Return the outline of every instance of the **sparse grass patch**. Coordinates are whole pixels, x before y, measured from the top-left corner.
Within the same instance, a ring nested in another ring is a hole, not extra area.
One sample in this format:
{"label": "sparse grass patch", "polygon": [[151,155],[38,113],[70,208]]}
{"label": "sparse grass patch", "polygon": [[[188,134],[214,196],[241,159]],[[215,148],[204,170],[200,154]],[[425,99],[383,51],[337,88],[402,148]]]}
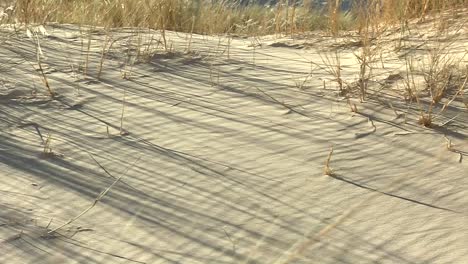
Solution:
{"label": "sparse grass patch", "polygon": [[437,104],[445,95],[453,76],[452,77],[453,58],[450,57],[448,51],[445,51],[445,48],[437,47],[430,50],[427,58],[427,62],[423,61],[423,74],[427,88],[434,104]]}
{"label": "sparse grass patch", "polygon": [[[446,110],[448,106],[458,97],[462,97],[463,102],[463,91],[466,86],[468,78],[468,66],[464,69],[460,69],[455,66],[461,66],[453,63],[453,59],[449,58],[443,59],[446,61],[441,63],[442,60],[440,56],[434,57],[435,56],[432,52],[429,60],[430,64],[422,63],[419,67],[415,66],[412,57],[406,58],[406,77],[404,81],[405,84],[406,96],[408,103],[415,101],[419,107],[420,116],[417,123],[426,127],[431,127],[433,124],[434,117],[439,115]],[[443,105],[438,113],[433,113],[439,105]],[[427,97],[430,100],[422,100]]]}
{"label": "sparse grass patch", "polygon": [[46,35],[46,31],[45,31],[44,27],[40,26],[36,28],[28,28],[26,29],[26,33],[30,40],[34,42],[36,49],[36,62],[37,70],[39,73],[42,81],[47,93],[50,98],[54,98],[57,94],[53,91],[49,82],[46,74],[43,67],[42,61],[45,56],[42,50],[40,40],[40,36],[41,34]]}
{"label": "sparse grass patch", "polygon": [[337,84],[339,91],[340,95],[344,96],[345,94],[346,96],[346,90],[344,86],[344,80],[343,82],[341,71],[342,71],[341,66],[341,62],[340,55],[337,49],[331,55],[327,54],[323,55],[325,56],[320,56],[322,61],[326,67],[325,70],[334,77],[334,80]]}
{"label": "sparse grass patch", "polygon": [[49,133],[48,133],[45,141],[44,142],[44,146],[41,154],[40,155],[41,157],[45,159],[54,158],[62,158],[63,156],[63,154],[61,154],[53,150],[51,146],[52,138],[51,134]]}

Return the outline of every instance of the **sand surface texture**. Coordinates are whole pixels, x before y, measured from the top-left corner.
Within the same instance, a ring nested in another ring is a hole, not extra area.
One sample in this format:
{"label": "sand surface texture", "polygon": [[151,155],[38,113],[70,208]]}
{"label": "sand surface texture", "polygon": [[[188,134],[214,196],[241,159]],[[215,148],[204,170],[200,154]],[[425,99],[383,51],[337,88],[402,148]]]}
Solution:
{"label": "sand surface texture", "polygon": [[[16,29],[5,26],[1,29],[0,54],[0,263],[390,263],[468,263],[468,123],[466,87],[440,115],[441,104],[435,108],[432,129],[418,125],[419,105],[404,101],[405,57],[410,56],[423,65],[433,45],[447,45],[446,50],[463,69],[467,62],[468,38],[466,27],[441,37],[428,22],[406,36],[402,36],[398,30],[386,32],[369,85],[369,95],[362,104],[355,96],[350,101],[359,110],[353,114],[344,97],[337,94],[337,86],[324,61],[339,51],[343,78],[351,87],[358,79],[359,66],[355,55],[360,49],[359,42],[351,36],[335,39],[316,33],[293,39],[285,37],[232,38],[165,32],[165,41],[159,31],[123,29],[109,31],[81,29],[70,25],[50,25],[44,28]],[[334,176],[322,175],[332,145],[333,149],[330,162]],[[53,100],[47,93],[43,75],[55,94]],[[400,38],[404,39],[403,47],[395,48]],[[421,99],[425,108],[428,101]]]}

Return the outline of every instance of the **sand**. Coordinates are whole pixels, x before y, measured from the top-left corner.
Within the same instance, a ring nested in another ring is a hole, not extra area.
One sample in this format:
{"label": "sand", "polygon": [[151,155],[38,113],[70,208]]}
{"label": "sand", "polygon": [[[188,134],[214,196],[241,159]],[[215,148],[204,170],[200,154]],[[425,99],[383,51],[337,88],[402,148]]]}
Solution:
{"label": "sand", "polygon": [[[468,263],[468,142],[466,89],[440,114],[441,105],[437,106],[432,128],[419,125],[419,106],[405,102],[403,84],[407,56],[423,63],[428,57],[428,49],[442,43],[462,67],[467,64],[468,34],[463,26],[442,36],[434,31],[430,21],[415,25],[417,29],[404,36],[404,46],[396,49],[400,33],[397,29],[388,31],[379,45],[380,52],[369,85],[369,96],[361,103],[357,97],[350,99],[358,111],[352,113],[345,98],[337,93],[337,85],[323,60],[335,51],[340,53],[343,79],[351,85],[357,81],[359,42],[352,36],[335,39],[318,32],[295,37],[269,36],[249,38],[191,35],[166,31],[166,50],[161,32],[135,29],[93,30],[89,36],[86,30],[73,25],[49,24],[44,29],[3,27],[1,31],[0,64],[0,263]],[[56,96],[52,99],[47,94],[37,62],[38,40],[43,71]],[[333,176],[323,175],[324,165],[332,145],[331,165]],[[106,50],[100,79],[98,73],[104,43],[112,43]],[[96,203],[98,196],[107,189],[105,195]]]}

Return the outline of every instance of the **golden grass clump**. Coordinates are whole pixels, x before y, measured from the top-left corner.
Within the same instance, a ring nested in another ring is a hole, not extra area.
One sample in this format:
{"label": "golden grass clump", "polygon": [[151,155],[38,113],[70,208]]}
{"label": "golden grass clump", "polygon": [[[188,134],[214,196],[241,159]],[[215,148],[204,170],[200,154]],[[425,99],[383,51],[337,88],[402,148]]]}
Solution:
{"label": "golden grass clump", "polygon": [[387,21],[400,21],[405,20],[409,18],[419,18],[423,19],[425,15],[429,14],[431,12],[440,12],[449,9],[461,7],[467,7],[468,1],[466,0],[378,0],[381,4],[381,12],[382,10],[381,18]]}
{"label": "golden grass clump", "polygon": [[82,24],[109,27],[137,27],[169,30],[207,34],[232,33],[264,34],[275,33],[293,33],[299,31],[306,31],[326,28],[326,15],[314,9],[307,5],[287,3],[283,0],[271,7],[254,4],[248,5],[242,5],[235,1],[221,0],[217,1],[197,0],[76,0],[72,1],[62,0],[19,0],[16,2],[15,15],[19,22],[26,23],[41,23],[52,22]]}

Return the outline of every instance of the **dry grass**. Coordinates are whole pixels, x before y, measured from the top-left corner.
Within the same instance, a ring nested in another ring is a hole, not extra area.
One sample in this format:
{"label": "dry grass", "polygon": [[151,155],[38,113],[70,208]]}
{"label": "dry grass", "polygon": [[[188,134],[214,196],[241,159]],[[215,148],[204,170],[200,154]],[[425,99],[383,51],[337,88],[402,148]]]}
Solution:
{"label": "dry grass", "polygon": [[[382,50],[381,43],[383,38],[394,25],[399,26],[402,33],[412,34],[409,27],[411,22],[414,27],[414,18],[423,21],[430,13],[439,37],[433,40],[434,44],[425,43],[428,53],[415,65],[414,60],[408,53],[404,57],[406,64],[406,71],[405,86],[407,103],[416,102],[420,113],[418,123],[426,127],[432,127],[435,119],[445,110],[447,105],[453,102],[457,96],[463,97],[463,92],[466,85],[466,76],[462,58],[454,57],[450,50],[453,39],[447,38],[448,35],[457,36],[460,31],[459,25],[451,25],[448,19],[460,17],[453,11],[460,7],[466,6],[466,0],[429,1],[397,0],[382,1],[378,0],[370,0],[368,1],[356,1],[352,9],[355,15],[354,26],[357,32],[357,39],[354,43],[359,43],[359,49],[353,52],[359,66],[357,74],[357,81],[355,85],[346,85],[348,103],[350,96],[358,94],[361,100],[365,100],[368,94],[369,81],[374,77],[373,70],[377,68],[376,63],[380,57],[382,70],[385,68],[382,57]],[[328,73],[332,75],[337,83],[340,93],[344,92],[339,55],[321,57]],[[329,29],[334,36],[340,37],[339,31],[336,25],[337,8],[340,4],[340,0],[328,0],[330,18]],[[454,90],[457,91],[451,99],[449,93]],[[438,106],[442,106],[440,112],[434,113]],[[401,38],[397,52],[401,50]],[[460,23],[463,27],[467,23]]]}
{"label": "dry grass", "polygon": [[121,179],[128,171],[131,168],[138,162],[140,158],[138,158],[134,161],[132,165],[125,170],[125,172],[118,177],[113,176],[110,172],[106,169],[91,155],[90,156],[106,174],[112,178],[115,179],[113,183],[99,194],[95,199],[91,205],[74,217],[70,219],[66,222],[52,229],[48,229],[47,234],[47,235],[51,235],[55,233],[59,230],[72,223],[80,218],[84,215],[86,214],[98,204],[102,199]]}
{"label": "dry grass", "polygon": [[264,6],[253,4],[245,6],[236,1],[220,0],[216,1],[198,0],[80,0],[73,1],[53,0],[17,0],[14,8],[1,13],[0,19],[7,22],[16,21],[27,24],[52,22],[82,24],[109,27],[138,27],[208,34],[228,33],[241,34],[257,34],[286,33],[291,34],[319,29],[326,29],[335,35],[341,30],[348,30],[352,28],[360,28],[362,18],[370,16],[372,21],[388,24],[399,23],[406,23],[408,19],[416,17],[422,19],[431,12],[441,12],[447,9],[466,6],[468,0],[386,0],[354,1],[351,10],[342,11],[342,0],[329,0],[325,9],[313,5],[311,1],[302,1],[296,2],[284,0],[280,0],[273,6]]}
{"label": "dry grass", "polygon": [[321,55],[321,59],[323,63],[325,66],[325,70],[334,77],[334,81],[338,84],[337,85],[341,96],[346,95],[346,93],[344,85],[344,80],[343,82],[341,71],[342,71],[341,66],[341,62],[340,55],[338,50],[336,50],[331,54],[327,54]]}
{"label": "dry grass", "polygon": [[15,9],[15,17],[24,24],[52,22],[82,24],[109,27],[137,27],[207,34],[228,33],[243,34],[290,33],[325,28],[326,24],[325,14],[310,9],[301,5],[286,5],[282,0],[274,7],[268,7],[257,5],[242,6],[235,1],[222,0],[218,1],[192,0],[194,1],[176,0],[116,0],[112,1],[90,0],[65,1],[55,0],[18,0]]}
{"label": "dry grass", "polygon": [[382,19],[388,22],[395,22],[407,20],[409,18],[419,18],[422,20],[427,15],[432,12],[441,12],[449,9],[461,7],[466,7],[468,0],[385,0],[382,10]]}
{"label": "dry grass", "polygon": [[333,152],[333,146],[331,146],[330,149],[329,153],[324,166],[324,170],[323,171],[324,175],[329,176],[334,176],[334,173],[331,167],[330,168],[330,163]]}
{"label": "dry grass", "polygon": [[42,82],[43,83],[47,93],[53,99],[56,94],[51,87],[46,74],[45,73],[42,64],[42,60],[45,56],[43,52],[41,47],[39,35],[41,34],[46,35],[45,29],[41,26],[36,29],[30,30],[29,27],[26,31],[27,35],[28,36],[30,40],[34,42],[36,47],[36,61],[37,69],[40,75]]}
{"label": "dry grass", "polygon": [[[404,82],[405,83],[406,97],[408,103],[416,102],[420,113],[418,123],[426,127],[431,127],[434,123],[434,118],[444,112],[451,103],[458,97],[463,97],[463,92],[466,86],[468,78],[468,66],[463,67],[458,63],[454,63],[454,58],[444,51],[440,50],[436,53],[433,49],[428,57],[428,62],[422,61],[420,65],[415,65],[413,58],[409,57],[406,58],[406,76]],[[440,111],[436,113],[433,112],[441,105]],[[455,92],[451,96],[449,92]],[[421,76],[417,82],[417,78],[422,75],[421,79]],[[426,98],[429,100],[424,100]]]}

